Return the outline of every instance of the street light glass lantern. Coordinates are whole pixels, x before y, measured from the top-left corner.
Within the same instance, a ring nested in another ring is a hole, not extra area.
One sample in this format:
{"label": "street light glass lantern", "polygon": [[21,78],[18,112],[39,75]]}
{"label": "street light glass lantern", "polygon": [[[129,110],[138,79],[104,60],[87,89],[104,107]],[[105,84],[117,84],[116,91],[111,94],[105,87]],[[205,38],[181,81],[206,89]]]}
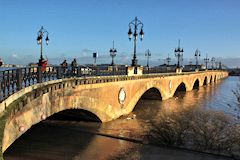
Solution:
{"label": "street light glass lantern", "polygon": [[129,40],[131,40],[132,36],[132,32],[130,27],[128,32]]}
{"label": "street light glass lantern", "polygon": [[41,36],[38,36],[37,39],[37,43],[40,44],[41,42]]}
{"label": "street light glass lantern", "polygon": [[46,39],[46,43],[48,46],[49,41],[48,34],[46,38],[45,41]]}
{"label": "street light glass lantern", "polygon": [[141,27],[140,33],[139,33],[141,37],[140,38],[142,41],[144,34],[143,29]]}

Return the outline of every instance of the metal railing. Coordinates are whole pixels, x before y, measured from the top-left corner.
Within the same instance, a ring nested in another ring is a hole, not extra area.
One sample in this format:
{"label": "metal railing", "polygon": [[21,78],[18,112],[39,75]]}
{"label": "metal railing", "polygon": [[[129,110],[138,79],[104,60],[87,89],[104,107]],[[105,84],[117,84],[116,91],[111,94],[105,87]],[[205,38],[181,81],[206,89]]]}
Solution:
{"label": "metal railing", "polygon": [[[5,69],[0,71],[0,102],[1,102],[8,97],[13,94],[22,89],[37,83],[40,83],[48,81],[66,78],[77,77],[81,77],[85,78],[102,76],[127,75],[127,67],[101,67],[97,66],[87,67],[72,67],[52,66],[46,67],[33,67],[17,68]],[[157,74],[156,76],[167,76],[176,75],[175,69],[169,69],[167,70],[159,68],[147,68],[149,69],[144,68],[142,78],[149,77],[146,75],[150,75]],[[192,71],[186,71],[180,75],[190,74],[195,73]]]}
{"label": "metal railing", "polygon": [[49,66],[47,67],[33,67],[17,68],[5,69],[0,71],[0,102],[2,101],[11,95],[24,88],[30,86],[34,84],[53,80],[74,77],[84,77],[103,76],[122,75],[126,75],[126,68],[124,67],[112,67],[112,70],[107,67],[94,67],[96,66],[86,68],[84,67],[69,67],[53,66]]}

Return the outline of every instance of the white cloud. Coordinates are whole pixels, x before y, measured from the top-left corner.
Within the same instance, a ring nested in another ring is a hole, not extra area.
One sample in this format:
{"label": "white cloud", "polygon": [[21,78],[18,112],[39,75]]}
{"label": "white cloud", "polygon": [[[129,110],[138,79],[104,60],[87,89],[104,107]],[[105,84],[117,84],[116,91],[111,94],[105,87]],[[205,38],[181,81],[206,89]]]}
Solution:
{"label": "white cloud", "polygon": [[20,57],[16,54],[12,54],[11,57],[12,58],[18,59]]}

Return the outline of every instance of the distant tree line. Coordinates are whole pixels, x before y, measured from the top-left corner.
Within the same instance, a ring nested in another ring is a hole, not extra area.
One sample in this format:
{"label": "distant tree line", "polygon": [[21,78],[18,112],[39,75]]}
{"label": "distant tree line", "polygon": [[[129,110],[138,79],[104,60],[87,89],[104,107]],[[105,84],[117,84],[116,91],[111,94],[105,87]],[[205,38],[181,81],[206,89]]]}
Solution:
{"label": "distant tree line", "polygon": [[238,68],[234,69],[229,69],[229,75],[232,76],[240,76],[240,69]]}

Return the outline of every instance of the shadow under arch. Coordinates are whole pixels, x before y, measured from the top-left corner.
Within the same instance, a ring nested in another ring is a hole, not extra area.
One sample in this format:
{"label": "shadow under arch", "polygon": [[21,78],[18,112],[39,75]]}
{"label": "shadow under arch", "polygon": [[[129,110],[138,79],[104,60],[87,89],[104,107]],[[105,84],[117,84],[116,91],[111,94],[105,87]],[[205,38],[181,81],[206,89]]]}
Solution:
{"label": "shadow under arch", "polygon": [[151,85],[147,86],[144,86],[136,92],[134,96],[132,97],[130,102],[129,102],[126,112],[127,110],[126,114],[127,114],[133,111],[139,101],[144,94],[144,93],[148,91],[149,89],[154,88],[158,90],[162,98],[163,96],[164,98],[165,93],[164,90],[160,90],[162,89]]}
{"label": "shadow under arch", "polygon": [[153,88],[148,89],[141,97],[140,99],[144,99],[157,100],[162,100],[162,97],[160,91],[156,88],[153,87]]}
{"label": "shadow under arch", "polygon": [[162,98],[161,92],[157,88],[153,87],[151,87],[143,93],[142,94],[140,98],[138,100],[132,111],[137,117],[140,117],[140,119],[148,120],[150,119],[154,119],[157,115],[159,111],[159,107],[157,107],[162,101],[161,102]]}
{"label": "shadow under arch", "polygon": [[203,85],[207,85],[207,75],[204,79]]}
{"label": "shadow under arch", "polygon": [[211,74],[210,81],[208,82],[213,83],[213,76]]}
{"label": "shadow under arch", "polygon": [[102,122],[98,116],[91,112],[87,110],[83,109],[68,109],[64,110],[54,114],[47,118],[47,120],[52,120],[69,121],[85,121],[96,122],[100,122],[100,123]]}
{"label": "shadow under arch", "polygon": [[186,86],[184,82],[183,82],[181,83],[180,83],[174,93],[174,96],[177,96],[180,92],[183,93],[181,92],[186,92]]}
{"label": "shadow under arch", "polygon": [[214,82],[216,82],[217,76],[215,74],[214,78]]}
{"label": "shadow under arch", "polygon": [[198,89],[200,85],[200,83],[198,79],[196,79],[193,86],[193,89]]}

